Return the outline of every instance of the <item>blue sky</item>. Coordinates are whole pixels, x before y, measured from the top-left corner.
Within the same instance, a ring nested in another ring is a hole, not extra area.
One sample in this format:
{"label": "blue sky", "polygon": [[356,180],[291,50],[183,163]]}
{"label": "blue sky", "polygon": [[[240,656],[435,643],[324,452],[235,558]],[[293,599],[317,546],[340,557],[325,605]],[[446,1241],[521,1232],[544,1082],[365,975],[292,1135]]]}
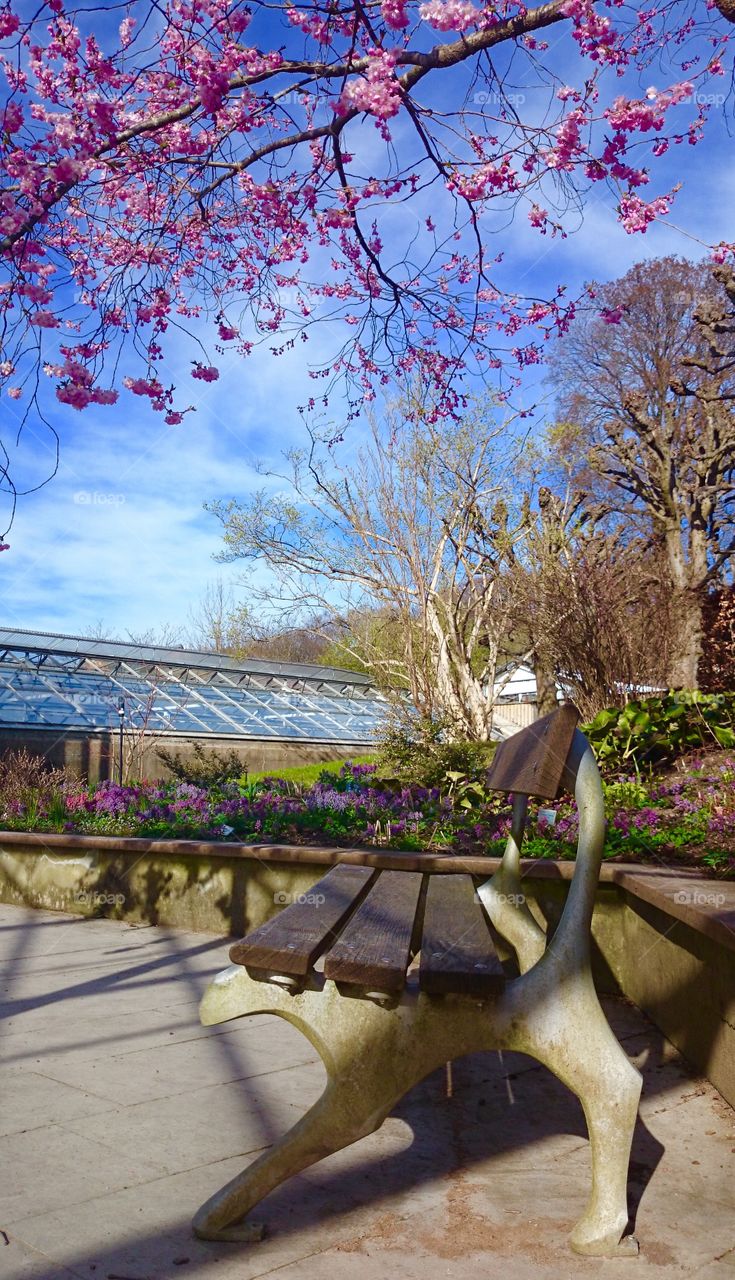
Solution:
{"label": "blue sky", "polygon": [[[217,361],[221,372],[218,383],[196,383],[197,410],[176,427],[167,427],[144,399],[122,392],[117,406],[76,411],[53,401],[48,413],[61,440],[60,472],[48,485],[21,500],[10,536],[11,549],[0,557],[0,626],[83,633],[101,624],[116,636],[184,626],[209,582],[219,576],[235,583],[243,567],[217,565],[212,558],[220,547],[219,524],[202,509],[204,500],[243,495],[261,484],[255,462],[278,463],[281,450],[304,441],[304,429],[297,408],[315,389],[307,373],[307,360],[317,363],[329,339],[314,329],[310,342],[279,358],[271,357],[264,348],[246,361],[235,356]],[[701,246],[675,229],[658,223],[644,236],[628,236],[616,222],[609,194],[586,205],[582,227],[565,241],[538,236],[522,215],[502,240],[506,254],[501,280],[519,291],[543,295],[563,280],[573,291],[590,279],[613,279],[640,258],[672,253],[701,257]],[[705,243],[731,239],[735,189],[735,166],[723,111],[715,110],[706,142],[672,149],[646,199],[682,178],[685,182],[671,218]],[[26,476],[41,475],[49,465],[49,434],[27,428],[22,437],[16,466]],[[187,375],[189,361],[201,354],[184,338],[169,347],[163,382]],[[3,438],[9,438],[16,406],[3,399]],[[360,436],[358,428],[348,433],[342,448],[349,453]],[[237,588],[246,601],[246,585]],[[526,394],[536,396],[539,383]]]}

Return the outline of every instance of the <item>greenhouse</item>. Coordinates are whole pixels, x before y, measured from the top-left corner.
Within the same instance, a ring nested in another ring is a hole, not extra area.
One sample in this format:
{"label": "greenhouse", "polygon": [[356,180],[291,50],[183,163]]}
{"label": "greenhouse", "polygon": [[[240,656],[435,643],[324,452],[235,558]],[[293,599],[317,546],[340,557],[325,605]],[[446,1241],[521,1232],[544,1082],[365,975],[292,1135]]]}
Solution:
{"label": "greenhouse", "polygon": [[345,748],[370,748],[385,718],[388,703],[364,675],[331,667],[252,660],[237,660],[220,654],[51,634],[8,630],[0,632],[0,746],[26,745],[48,754],[47,742],[54,742],[53,758],[62,763],[58,745],[64,740],[102,740],[119,732],[175,741],[166,744],[180,750],[187,739],[223,741],[228,749],[241,743],[279,743],[282,748],[278,756],[268,755],[268,761],[310,758],[302,750],[293,758],[288,745],[331,744]]}

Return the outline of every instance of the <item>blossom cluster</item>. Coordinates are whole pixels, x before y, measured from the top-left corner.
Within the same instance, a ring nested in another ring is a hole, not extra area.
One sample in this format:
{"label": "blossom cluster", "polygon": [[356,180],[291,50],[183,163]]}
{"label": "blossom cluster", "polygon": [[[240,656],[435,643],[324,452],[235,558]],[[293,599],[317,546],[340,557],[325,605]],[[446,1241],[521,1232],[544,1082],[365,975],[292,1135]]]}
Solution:
{"label": "blossom cluster", "polygon": [[[640,233],[669,212],[676,192],[639,194],[667,147],[700,142],[708,115],[706,83],[728,71],[730,31],[710,4],[695,20],[666,8],[631,9],[620,1],[568,0],[533,11],[519,0],[491,6],[469,0],[384,0],[368,8],[354,0],[330,6],[267,6],[256,0],[130,0],[110,22],[95,23],[95,7],[53,0],[0,0],[0,74],[6,80],[0,117],[0,323],[8,340],[0,371],[0,389],[14,400],[35,392],[38,359],[62,403],[77,409],[113,403],[121,387],[176,425],[191,408],[162,373],[171,332],[214,316],[214,340],[246,356],[263,340],[278,354],[289,351],[295,329],[307,340],[315,319],[339,320],[345,343],[326,367],[313,368],[313,378],[349,385],[368,400],[392,377],[425,383],[437,416],[455,415],[462,399],[456,385],[470,362],[479,374],[498,368],[509,349],[520,368],[538,359],[542,346],[570,324],[576,301],[559,284],[539,319],[520,296],[483,296],[487,265],[496,255],[472,206],[494,201],[505,219],[520,202],[538,234],[556,233],[591,181],[616,186],[619,219],[627,232]],[[544,66],[549,98],[520,113],[503,91],[485,54],[495,42],[512,41],[514,73],[534,79],[545,27],[553,25],[562,55]],[[410,261],[395,263],[379,220],[388,205],[409,210],[413,201],[426,235]],[[485,114],[460,100],[447,118],[436,110],[436,86],[452,102],[452,75],[457,89],[472,80],[498,105]],[[609,93],[607,72],[648,78],[654,61],[664,81],[641,98]],[[550,172],[565,175],[557,223],[538,195]],[[200,396],[218,377],[217,361],[207,356],[190,368]],[[381,141],[359,127],[364,114],[375,121]],[[299,297],[289,313],[282,302],[285,289]],[[431,219],[426,219],[427,183],[433,192]],[[722,243],[713,250],[722,261],[733,247]]]}

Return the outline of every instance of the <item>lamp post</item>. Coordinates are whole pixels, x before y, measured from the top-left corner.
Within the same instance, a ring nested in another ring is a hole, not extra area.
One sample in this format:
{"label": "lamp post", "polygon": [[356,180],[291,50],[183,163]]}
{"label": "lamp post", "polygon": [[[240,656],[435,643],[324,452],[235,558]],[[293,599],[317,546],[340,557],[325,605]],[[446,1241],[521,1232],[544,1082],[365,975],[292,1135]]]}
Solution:
{"label": "lamp post", "polygon": [[117,713],[119,717],[119,742],[118,765],[118,781],[121,786],[123,782],[123,744],[125,705],[124,699],[120,696],[117,708]]}

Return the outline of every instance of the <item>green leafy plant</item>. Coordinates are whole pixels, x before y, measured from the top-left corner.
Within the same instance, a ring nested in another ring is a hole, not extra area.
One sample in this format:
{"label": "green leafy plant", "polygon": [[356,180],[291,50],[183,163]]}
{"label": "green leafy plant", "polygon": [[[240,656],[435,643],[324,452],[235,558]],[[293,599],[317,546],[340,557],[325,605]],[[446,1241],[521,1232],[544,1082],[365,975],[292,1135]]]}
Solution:
{"label": "green leafy plant", "polygon": [[446,790],[447,794],[453,798],[456,805],[461,809],[472,810],[487,803],[489,797],[493,794],[480,782],[460,770],[448,770],[444,776],[443,783],[448,781],[449,785]]}
{"label": "green leafy plant", "polygon": [[427,787],[442,786],[454,772],[472,782],[481,782],[492,758],[496,744],[464,741],[452,741],[447,738],[447,722],[424,715],[409,726],[391,726],[385,731],[379,744],[378,763],[381,772],[394,774],[397,780],[405,785],[415,784]]}
{"label": "green leafy plant", "polygon": [[641,809],[648,801],[648,788],[640,781],[628,779],[624,780],[603,781],[603,790],[605,801],[605,808],[607,817],[620,808],[635,809]]}
{"label": "green leafy plant", "polygon": [[243,762],[235,750],[225,752],[204,748],[201,743],[194,742],[191,755],[183,756],[179,753],[174,753],[165,748],[158,749],[156,753],[158,758],[169,770],[174,777],[180,780],[197,786],[212,787],[221,786],[233,780],[239,780],[248,775],[243,769]]}
{"label": "green leafy plant", "polygon": [[632,701],[623,708],[610,708],[602,711],[583,729],[603,769],[619,771],[632,767],[638,774],[645,769],[673,761],[692,750],[717,747],[729,749],[735,747],[735,693],[721,694],[705,694],[698,691],[676,691],[664,696]]}

